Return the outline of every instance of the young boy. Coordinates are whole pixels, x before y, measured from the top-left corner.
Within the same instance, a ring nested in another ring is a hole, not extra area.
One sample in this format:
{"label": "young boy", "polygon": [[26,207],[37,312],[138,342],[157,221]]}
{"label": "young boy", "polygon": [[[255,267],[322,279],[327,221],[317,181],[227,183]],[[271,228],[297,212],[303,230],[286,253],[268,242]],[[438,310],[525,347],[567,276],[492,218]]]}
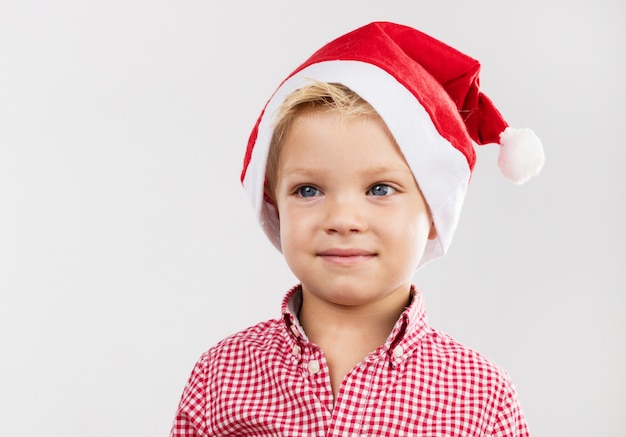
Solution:
{"label": "young boy", "polygon": [[525,436],[529,434],[509,375],[490,361],[428,325],[421,293],[410,283],[416,268],[447,251],[475,160],[473,143],[501,143],[500,166],[504,174],[519,184],[539,171],[544,161],[540,143],[531,131],[510,129],[493,105],[478,89],[478,62],[416,30],[392,23],[371,23],[327,44],[289,76],[271,97],[250,136],[242,177],[264,229],[300,282],[283,299],[281,318],[253,326],[218,343],[200,358],[183,393],[171,436],[342,436],[351,435],[490,436]]}

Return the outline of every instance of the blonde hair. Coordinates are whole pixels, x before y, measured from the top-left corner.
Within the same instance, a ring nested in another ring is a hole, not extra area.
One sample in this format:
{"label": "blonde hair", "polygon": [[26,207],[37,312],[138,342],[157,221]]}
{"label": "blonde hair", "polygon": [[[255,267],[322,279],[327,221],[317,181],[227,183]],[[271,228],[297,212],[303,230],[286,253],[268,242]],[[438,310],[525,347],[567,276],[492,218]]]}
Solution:
{"label": "blonde hair", "polygon": [[342,84],[311,81],[311,83],[289,94],[278,110],[268,154],[266,166],[266,196],[273,200],[282,141],[297,118],[302,115],[316,111],[335,111],[347,118],[377,118],[384,125],[379,115],[370,104],[356,93]]}

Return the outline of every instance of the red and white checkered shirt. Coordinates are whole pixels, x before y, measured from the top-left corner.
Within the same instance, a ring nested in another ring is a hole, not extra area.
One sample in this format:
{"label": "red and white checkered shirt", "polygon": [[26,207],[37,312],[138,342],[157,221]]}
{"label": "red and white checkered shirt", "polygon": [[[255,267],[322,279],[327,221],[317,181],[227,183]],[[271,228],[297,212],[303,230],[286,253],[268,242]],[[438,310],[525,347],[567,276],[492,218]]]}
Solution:
{"label": "red and white checkered shirt", "polygon": [[196,436],[400,436],[409,435],[430,436],[529,436],[528,429],[519,405],[513,384],[507,373],[480,355],[430,327],[427,322],[421,294],[414,290],[412,303],[402,314],[384,345],[369,355],[346,376],[334,403],[326,359],[319,347],[308,341],[295,315],[301,300],[301,290],[297,286],[287,294],[282,303],[282,319],[260,323],[223,340],[204,354],[197,363],[184,390],[171,432],[171,437]]}

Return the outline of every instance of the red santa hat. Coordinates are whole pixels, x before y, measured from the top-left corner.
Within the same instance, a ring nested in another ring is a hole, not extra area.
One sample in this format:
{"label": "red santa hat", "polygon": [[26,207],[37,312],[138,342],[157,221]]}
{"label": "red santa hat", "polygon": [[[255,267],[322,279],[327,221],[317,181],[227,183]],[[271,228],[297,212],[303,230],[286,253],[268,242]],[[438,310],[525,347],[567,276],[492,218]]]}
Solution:
{"label": "red santa hat", "polygon": [[273,205],[264,197],[265,169],[273,128],[273,119],[286,96],[313,80],[343,84],[362,97],[376,110],[388,127],[404,156],[429,206],[437,232],[437,238],[428,242],[421,264],[445,254],[457,225],[461,208],[476,158],[474,146],[494,143],[500,146],[498,164],[503,175],[515,183],[522,184],[540,171],[544,161],[544,152],[540,141],[531,130],[510,128],[491,100],[479,90],[480,62],[413,28],[388,22],[376,22],[364,26],[338,38],[322,47],[285,79],[266,104],[250,136],[245,156],[241,180],[248,193],[263,228],[274,245],[280,250],[279,222]]}

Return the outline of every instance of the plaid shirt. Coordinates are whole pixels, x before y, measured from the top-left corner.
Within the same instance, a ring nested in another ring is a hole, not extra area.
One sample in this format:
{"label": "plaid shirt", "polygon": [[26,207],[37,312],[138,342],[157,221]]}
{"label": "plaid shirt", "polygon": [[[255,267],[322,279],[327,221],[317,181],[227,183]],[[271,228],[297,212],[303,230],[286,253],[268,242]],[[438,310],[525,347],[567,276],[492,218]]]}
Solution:
{"label": "plaid shirt", "polygon": [[346,376],[334,403],[326,359],[319,347],[308,341],[295,315],[301,300],[301,290],[297,286],[287,294],[282,303],[282,319],[261,323],[223,340],[203,355],[197,363],[184,390],[171,432],[171,437],[198,436],[351,436],[357,435],[383,436],[529,436],[528,429],[518,403],[513,383],[505,372],[479,354],[461,345],[450,337],[431,328],[427,323],[421,294],[414,289],[412,303],[402,314],[384,345],[369,355]]}

